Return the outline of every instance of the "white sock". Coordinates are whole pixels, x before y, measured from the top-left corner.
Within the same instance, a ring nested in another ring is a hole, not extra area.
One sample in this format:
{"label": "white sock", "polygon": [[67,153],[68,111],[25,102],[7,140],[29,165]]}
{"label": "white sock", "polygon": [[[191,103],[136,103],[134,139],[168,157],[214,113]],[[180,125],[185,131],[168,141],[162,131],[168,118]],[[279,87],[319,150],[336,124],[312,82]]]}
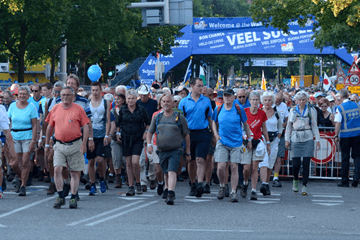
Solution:
{"label": "white sock", "polygon": [[265,183],[263,184],[268,185],[270,184],[265,182]]}
{"label": "white sock", "polygon": [[186,167],[182,167],[181,172],[185,172],[186,171]]}
{"label": "white sock", "polygon": [[233,190],[232,189],[231,194],[236,193],[236,192],[237,191]]}
{"label": "white sock", "polygon": [[252,188],[252,192],[256,192],[256,189],[254,188]]}
{"label": "white sock", "polygon": [[225,183],[220,183],[220,187],[225,187]]}
{"label": "white sock", "polygon": [[274,177],[273,180],[273,181],[278,180],[278,177]]}
{"label": "white sock", "polygon": [[243,182],[244,185],[248,185],[248,182],[244,181]]}
{"label": "white sock", "polygon": [[265,185],[267,183],[263,182],[261,183]]}
{"label": "white sock", "polygon": [[158,182],[158,184],[163,185],[163,180],[162,182]]}

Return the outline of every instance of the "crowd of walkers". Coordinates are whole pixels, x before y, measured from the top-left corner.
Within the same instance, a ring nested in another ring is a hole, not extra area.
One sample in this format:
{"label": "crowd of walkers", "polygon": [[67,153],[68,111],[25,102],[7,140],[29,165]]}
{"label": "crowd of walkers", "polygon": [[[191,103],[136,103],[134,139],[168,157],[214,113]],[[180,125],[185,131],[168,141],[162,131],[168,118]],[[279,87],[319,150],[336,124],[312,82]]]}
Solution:
{"label": "crowd of walkers", "polygon": [[301,194],[306,196],[311,158],[320,148],[319,127],[335,127],[335,141],[340,141],[342,163],[340,187],[349,187],[349,169],[350,155],[354,160],[354,172],[352,186],[357,188],[360,171],[360,133],[360,112],[359,97],[343,89],[338,92],[323,93],[313,88],[295,89],[278,85],[266,91],[243,86],[214,90],[205,86],[200,78],[189,79],[189,88],[182,85],[174,89],[163,87],[155,82],[152,86],[142,85],[137,89],[129,89],[125,86],[107,88],[98,82],[92,82],[90,93],[80,88],[79,79],[76,75],[69,75],[65,84],[58,82],[53,85],[49,83],[17,86],[1,93],[0,119],[1,143],[0,199],[8,181],[12,182],[19,196],[26,196],[26,187],[31,186],[33,177],[49,183],[48,195],[58,194],[53,208],[61,208],[65,203],[65,198],[70,194],[69,208],[76,208],[80,198],[78,192],[80,183],[84,184],[90,196],[96,196],[98,192],[105,193],[112,182],[116,189],[128,185],[126,196],[140,195],[149,189],[157,189],[157,193],[170,205],[174,205],[176,182],[189,178],[190,190],[189,195],[200,198],[211,191],[211,184],[219,184],[218,200],[229,198],[230,202],[238,202],[238,190],[241,197],[245,199],[250,191],[250,200],[257,200],[257,189],[259,174],[261,183],[259,191],[264,195],[271,195],[270,182],[272,176],[272,187],[282,187],[279,176],[286,149],[290,151],[293,168],[293,192],[299,192],[299,172],[303,165]]}

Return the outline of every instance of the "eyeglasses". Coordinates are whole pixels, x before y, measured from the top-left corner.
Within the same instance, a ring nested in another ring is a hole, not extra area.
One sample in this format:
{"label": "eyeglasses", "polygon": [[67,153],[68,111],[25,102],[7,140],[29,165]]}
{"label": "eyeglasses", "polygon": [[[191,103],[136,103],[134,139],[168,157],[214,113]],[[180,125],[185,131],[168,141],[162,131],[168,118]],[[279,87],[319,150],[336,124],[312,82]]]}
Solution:
{"label": "eyeglasses", "polygon": [[327,108],[327,105],[323,105],[323,106],[320,107],[322,108]]}
{"label": "eyeglasses", "polygon": [[175,100],[174,102],[177,103],[179,101]]}
{"label": "eyeglasses", "polygon": [[54,94],[60,94],[60,91],[54,91]]}
{"label": "eyeglasses", "polygon": [[251,99],[251,101],[260,101],[260,99]]}
{"label": "eyeglasses", "polygon": [[39,90],[30,90],[33,92],[39,92]]}
{"label": "eyeglasses", "polygon": [[246,96],[238,96],[239,100],[241,98],[246,98]]}
{"label": "eyeglasses", "polygon": [[351,100],[352,102],[356,102],[356,100]]}
{"label": "eyeglasses", "polygon": [[195,87],[200,88],[204,87],[204,85],[195,85]]}

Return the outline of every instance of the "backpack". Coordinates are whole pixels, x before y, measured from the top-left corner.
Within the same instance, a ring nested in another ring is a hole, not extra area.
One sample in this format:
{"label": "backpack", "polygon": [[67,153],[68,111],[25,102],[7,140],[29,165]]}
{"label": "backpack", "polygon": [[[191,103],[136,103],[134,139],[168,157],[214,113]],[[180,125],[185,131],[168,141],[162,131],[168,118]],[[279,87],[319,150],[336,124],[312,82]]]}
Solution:
{"label": "backpack", "polygon": [[[240,119],[240,123],[242,122],[242,118],[240,106],[237,104],[235,104],[237,111],[238,115],[239,113]],[[221,105],[217,108],[217,114],[216,112],[217,125],[218,123],[218,117],[223,106],[223,104]]]}
{"label": "backpack", "polygon": [[[121,130],[123,125],[122,116],[125,114],[125,106],[128,106],[125,104],[120,108],[119,115],[120,116],[121,116],[120,118],[119,116],[120,124],[120,128]],[[140,112],[141,117],[144,121],[144,116],[142,108],[143,108],[142,106],[137,103],[136,102],[137,107]],[[144,122],[143,120],[142,129],[143,130],[145,129]]]}
{"label": "backpack", "polygon": [[279,117],[280,118],[276,108],[276,106],[272,109],[274,109],[275,115],[278,121]]}
{"label": "backpack", "polygon": [[[175,123],[173,123],[167,122],[162,124],[176,124],[179,128],[181,132],[182,136],[183,134],[183,130],[182,126],[180,122],[180,114],[181,116],[180,112],[175,112],[176,116],[175,114]],[[155,132],[156,134],[160,133],[158,131],[158,125],[160,121],[160,120],[164,114],[163,110],[162,112],[158,113],[156,117],[156,128]]]}

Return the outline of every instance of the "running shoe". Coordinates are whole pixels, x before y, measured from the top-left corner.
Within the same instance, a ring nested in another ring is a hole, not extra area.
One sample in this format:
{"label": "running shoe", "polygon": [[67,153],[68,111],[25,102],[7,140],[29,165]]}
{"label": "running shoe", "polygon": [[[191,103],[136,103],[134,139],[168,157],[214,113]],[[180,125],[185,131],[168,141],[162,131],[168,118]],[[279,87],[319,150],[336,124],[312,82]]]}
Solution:
{"label": "running shoe", "polygon": [[57,197],[55,200],[55,202],[53,206],[54,208],[59,209],[60,209],[62,205],[65,205],[65,198],[63,198]]}
{"label": "running shoe", "polygon": [[191,185],[189,195],[190,196],[196,196],[197,192],[196,194],[196,184],[194,183],[192,184]]}
{"label": "running shoe", "polygon": [[302,195],[308,196],[306,195],[308,195],[307,192],[307,187],[306,186],[302,186]]}
{"label": "running shoe", "polygon": [[157,193],[160,197],[163,193],[164,187],[164,184],[159,184],[158,182],[157,189]]}
{"label": "running shoe", "polygon": [[270,187],[269,184],[266,184],[266,195],[271,195]]}
{"label": "running shoe", "polygon": [[210,188],[210,186],[207,182],[204,187],[204,193],[209,194],[211,193]]}
{"label": "running shoe", "polygon": [[152,180],[150,180],[150,189],[153,190],[156,188],[156,179]]}
{"label": "running shoe", "polygon": [[126,192],[126,196],[134,196],[135,195],[135,191],[134,187],[129,187],[129,189],[127,193]]}
{"label": "running shoe", "polygon": [[25,186],[21,186],[19,194],[19,196],[26,196],[26,190]]}
{"label": "running shoe", "polygon": [[70,199],[69,206],[69,208],[74,209],[78,208],[77,207],[77,203],[76,199]]}
{"label": "running shoe", "polygon": [[262,196],[266,196],[266,185],[264,184],[262,184],[260,190],[260,192],[264,195]]}
{"label": "running shoe", "polygon": [[200,198],[204,192],[204,188],[202,184],[203,183],[198,183],[198,185],[196,189],[196,197]]}
{"label": "running shoe", "polygon": [[243,185],[243,187],[240,192],[240,196],[243,198],[246,198],[247,194],[248,184],[247,185]]}
{"label": "running shoe", "polygon": [[101,193],[105,193],[107,189],[106,184],[106,182],[104,181],[100,181],[100,189]]}
{"label": "running shoe", "polygon": [[236,197],[236,192],[232,192],[230,195],[230,202],[238,202],[237,195]]}
{"label": "running shoe", "polygon": [[250,196],[250,200],[257,200],[257,193],[254,191],[252,191]]}
{"label": "running shoe", "polygon": [[77,202],[80,201],[80,198],[77,190],[75,197],[75,199]]}
{"label": "running shoe", "polygon": [[136,186],[136,194],[138,195],[143,194],[142,185],[141,187],[140,183],[137,183]]}
{"label": "running shoe", "polygon": [[225,195],[225,187],[220,187],[217,197],[220,201],[221,200],[224,199]]}
{"label": "running shoe", "polygon": [[228,184],[225,184],[225,197],[229,197],[230,193]]}
{"label": "running shoe", "polygon": [[147,185],[141,185],[142,190],[143,192],[147,192]]}
{"label": "running shoe", "polygon": [[162,196],[163,199],[167,199],[168,195],[168,189],[165,189]]}
{"label": "running shoe", "polygon": [[47,191],[47,195],[54,195],[57,190],[56,189],[55,183],[51,182],[48,190]]}
{"label": "running shoe", "polygon": [[281,182],[277,179],[275,180],[273,180],[272,188],[273,187],[282,187],[282,186]]}
{"label": "running shoe", "polygon": [[168,205],[174,205],[175,195],[176,194],[168,193],[167,198],[165,201]]}
{"label": "running shoe", "polygon": [[98,193],[97,192],[96,186],[91,186],[90,193],[89,191],[89,196],[94,196]]}
{"label": "running shoe", "polygon": [[15,189],[15,193],[19,193],[20,192],[20,188],[22,183],[21,180],[17,180],[19,181],[16,181]]}
{"label": "running shoe", "polygon": [[293,190],[294,192],[298,192],[299,191],[299,187],[298,184],[299,186],[299,181],[297,180],[293,180]]}

